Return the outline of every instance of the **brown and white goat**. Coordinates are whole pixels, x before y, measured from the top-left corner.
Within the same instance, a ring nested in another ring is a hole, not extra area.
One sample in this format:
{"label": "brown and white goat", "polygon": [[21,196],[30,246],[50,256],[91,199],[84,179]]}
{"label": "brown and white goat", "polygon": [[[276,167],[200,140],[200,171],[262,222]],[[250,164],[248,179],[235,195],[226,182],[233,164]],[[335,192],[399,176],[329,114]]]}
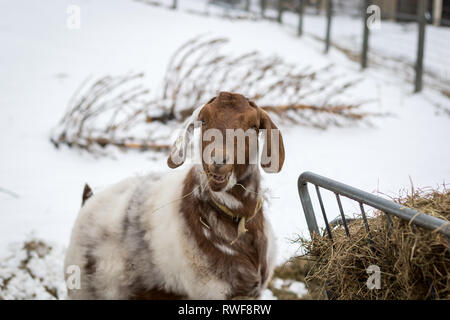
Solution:
{"label": "brown and white goat", "polygon": [[[259,154],[250,151],[249,141],[253,134],[257,141],[259,131],[266,132],[262,155],[277,162],[261,161],[262,168],[269,172],[279,172],[284,162],[284,149],[281,135],[273,133],[278,130],[266,112],[241,95],[227,92],[222,92],[204,106],[195,110],[192,116],[186,121],[183,133],[175,143],[168,160],[169,168],[179,167],[185,160],[195,122],[201,123],[201,146],[204,151],[213,142],[203,138],[209,128],[223,133],[228,129],[241,129],[251,134],[245,138],[245,161],[237,161],[239,154],[234,138],[232,144],[222,144],[207,157],[202,157],[201,162],[183,170],[177,170],[159,177],[151,176],[130,178],[90,197],[82,207],[74,227],[65,262],[65,272],[74,266],[79,268],[81,279],[79,287],[68,287],[69,299],[167,299],[176,298],[199,299],[226,299],[238,296],[258,297],[267,284],[274,267],[275,245],[271,227],[264,215],[261,203],[260,174],[257,161],[252,163],[251,159]],[[217,157],[220,151],[224,157]]]}

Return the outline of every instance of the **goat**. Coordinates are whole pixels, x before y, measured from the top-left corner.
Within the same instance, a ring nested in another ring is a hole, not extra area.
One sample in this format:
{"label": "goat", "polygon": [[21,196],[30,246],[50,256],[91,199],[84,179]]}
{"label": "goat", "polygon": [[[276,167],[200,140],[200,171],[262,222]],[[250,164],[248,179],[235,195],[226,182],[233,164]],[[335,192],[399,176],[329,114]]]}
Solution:
{"label": "goat", "polygon": [[[254,161],[249,144],[250,134],[245,141],[245,155],[243,163],[238,163],[238,151],[231,157],[231,149],[237,149],[236,143],[224,145],[219,144],[219,150],[214,150],[209,158],[204,156],[200,163],[162,175],[130,178],[93,195],[90,190],[84,189],[83,204],[73,228],[70,242],[65,261],[65,270],[71,266],[79,266],[81,276],[79,288],[67,288],[70,299],[228,299],[239,296],[258,297],[267,284],[273,272],[276,252],[273,231],[263,212],[258,161]],[[258,143],[259,131],[265,131],[264,154],[272,159],[277,158],[275,168],[271,160],[260,163],[266,172],[280,172],[285,158],[282,136],[274,134],[278,129],[267,113],[240,94],[222,92],[202,107],[196,109],[184,125],[182,133],[172,147],[167,163],[170,168],[177,168],[185,162],[187,148],[192,139],[195,123],[201,123],[201,146],[204,151],[213,142],[203,138],[209,128],[223,133],[227,129],[250,130]],[[218,157],[220,150],[225,157]]]}

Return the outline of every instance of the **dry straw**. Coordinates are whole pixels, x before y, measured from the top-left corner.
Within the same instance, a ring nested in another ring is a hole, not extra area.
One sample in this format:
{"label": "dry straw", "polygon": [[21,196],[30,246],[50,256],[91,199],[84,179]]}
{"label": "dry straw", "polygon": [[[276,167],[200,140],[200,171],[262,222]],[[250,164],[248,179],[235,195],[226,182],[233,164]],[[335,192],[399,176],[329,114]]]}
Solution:
{"label": "dry straw", "polygon": [[[300,239],[301,245],[305,247],[308,257],[313,257],[314,263],[305,279],[307,283],[319,283],[331,293],[333,299],[450,299],[450,252],[448,239],[439,232],[427,230],[395,217],[391,217],[392,224],[390,228],[385,214],[381,212],[376,212],[373,218],[369,219],[370,233],[366,232],[364,224],[361,219],[353,221],[348,225],[351,237],[347,237],[343,226],[337,226],[333,231],[333,242],[326,236],[315,236],[312,240]],[[406,206],[447,221],[450,219],[450,191],[444,187],[444,191],[428,190],[413,190],[411,194],[395,200]],[[369,275],[366,269],[371,265],[379,266],[381,273],[381,289],[368,289],[367,282]]]}

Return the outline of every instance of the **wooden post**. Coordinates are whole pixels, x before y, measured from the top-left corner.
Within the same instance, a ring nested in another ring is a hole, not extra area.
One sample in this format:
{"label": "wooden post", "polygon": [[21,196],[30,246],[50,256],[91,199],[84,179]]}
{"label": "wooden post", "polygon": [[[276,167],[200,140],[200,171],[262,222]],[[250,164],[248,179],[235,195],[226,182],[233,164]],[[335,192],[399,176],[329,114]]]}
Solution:
{"label": "wooden post", "polygon": [[261,15],[264,19],[265,15],[266,1],[267,0],[260,0],[261,14]]}
{"label": "wooden post", "polygon": [[250,0],[246,0],[245,5],[245,10],[248,11],[250,10]]}
{"label": "wooden post", "polygon": [[416,65],[415,92],[421,92],[423,85],[423,65],[424,53],[425,31],[426,22],[425,13],[427,5],[427,0],[418,0],[417,14],[418,28],[419,29],[418,34],[418,44]]}
{"label": "wooden post", "polygon": [[278,23],[280,23],[281,25],[282,21],[283,7],[283,0],[278,0],[278,14],[277,19]]}
{"label": "wooden post", "polygon": [[440,26],[441,22],[443,5],[443,0],[434,0],[433,5],[433,25],[436,26]]}
{"label": "wooden post", "polygon": [[304,5],[304,1],[306,0],[299,0],[299,4],[298,11],[299,15],[298,30],[298,36],[301,36],[303,32],[303,21]]}
{"label": "wooden post", "polygon": [[367,10],[370,5],[370,0],[365,0],[363,8],[364,12],[363,13],[363,39],[362,46],[361,61],[361,65],[362,69],[368,68],[367,67],[368,45],[369,39],[369,32],[368,23],[369,14]]}
{"label": "wooden post", "polygon": [[177,7],[177,0],[173,0],[172,6],[172,10],[173,8],[175,10]]}
{"label": "wooden post", "polygon": [[323,8],[323,5],[322,0],[317,0],[315,6],[315,10],[316,8],[315,12],[316,16],[317,14],[318,16]]}
{"label": "wooden post", "polygon": [[330,39],[332,14],[332,0],[326,0],[326,7],[327,19],[326,36],[326,40],[325,53],[328,53],[330,45]]}
{"label": "wooden post", "polygon": [[397,15],[399,4],[398,5],[399,0],[392,0],[392,10],[391,14],[389,18],[389,20],[396,21],[397,19]]}

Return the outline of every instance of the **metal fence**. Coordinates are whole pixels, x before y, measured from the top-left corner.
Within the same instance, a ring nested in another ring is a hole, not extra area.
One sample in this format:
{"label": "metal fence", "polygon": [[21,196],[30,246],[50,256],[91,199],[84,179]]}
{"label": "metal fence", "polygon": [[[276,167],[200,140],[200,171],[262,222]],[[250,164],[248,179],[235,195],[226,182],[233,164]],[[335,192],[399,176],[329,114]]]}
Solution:
{"label": "metal fence", "polygon": [[[362,45],[360,51],[361,68],[364,69],[368,67],[369,62],[368,60],[370,32],[369,21],[372,17],[372,12],[373,5],[385,5],[389,3],[388,7],[392,7],[392,2],[380,0],[361,0],[359,1],[349,0],[232,0],[208,0],[209,3],[224,5],[250,11],[255,8],[255,4],[259,5],[258,14],[263,18],[268,18],[275,19],[279,24],[283,23],[283,14],[288,11],[292,13],[298,14],[298,34],[300,37],[303,33],[305,8],[314,9],[316,13],[325,12],[326,26],[324,32],[324,50],[327,54],[332,43],[331,36],[333,27],[332,22],[336,13],[344,13],[354,16],[361,16],[362,40]],[[423,87],[426,25],[429,23],[436,25],[450,25],[450,0],[397,0],[396,11],[386,10],[382,9],[381,18],[397,21],[414,21],[418,24],[417,40],[417,47],[415,51],[414,75],[414,92],[420,92]],[[276,17],[272,18],[266,14],[269,9],[276,12]],[[172,8],[176,9],[178,5],[178,0],[173,0]]]}
{"label": "metal fence", "polygon": [[384,212],[387,216],[389,222],[392,215],[432,231],[437,231],[444,234],[450,242],[450,223],[443,220],[404,206],[342,183],[319,175],[311,172],[303,172],[298,179],[298,190],[309,231],[311,235],[315,232],[319,234],[319,229],[317,223],[315,214],[308,189],[308,183],[314,185],[327,232],[329,237],[332,238],[331,229],[320,192],[320,187],[335,193],[336,198],[340,212],[340,219],[348,235],[347,219],[344,213],[340,197],[343,196],[358,202],[363,220],[367,231],[370,230],[366,213],[363,205],[369,206]]}
{"label": "metal fence", "polygon": [[[415,70],[414,92],[420,92],[423,87],[423,67],[424,53],[425,31],[425,27],[427,23],[426,15],[428,11],[428,0],[417,0],[416,7],[416,14],[408,14],[408,19],[415,18],[418,24],[418,41],[416,57]],[[372,14],[371,6],[374,4],[374,0],[364,0],[358,3],[353,2],[353,8],[360,11],[362,20],[363,36],[361,52],[361,65],[362,69],[367,68],[368,64],[369,39],[370,31],[369,25]],[[343,5],[346,2],[335,0],[322,0],[325,4],[321,6],[325,9],[327,20],[325,34],[325,54],[329,51],[331,39],[331,28],[333,16],[338,8],[342,10],[348,10],[348,7]],[[298,34],[302,36],[303,30],[303,21],[304,7],[310,1],[304,0],[297,0],[298,4],[299,23],[298,30]],[[292,3],[292,1],[284,0],[278,0],[278,21],[282,23],[283,3],[287,2]],[[396,20],[403,16],[400,12]]]}

